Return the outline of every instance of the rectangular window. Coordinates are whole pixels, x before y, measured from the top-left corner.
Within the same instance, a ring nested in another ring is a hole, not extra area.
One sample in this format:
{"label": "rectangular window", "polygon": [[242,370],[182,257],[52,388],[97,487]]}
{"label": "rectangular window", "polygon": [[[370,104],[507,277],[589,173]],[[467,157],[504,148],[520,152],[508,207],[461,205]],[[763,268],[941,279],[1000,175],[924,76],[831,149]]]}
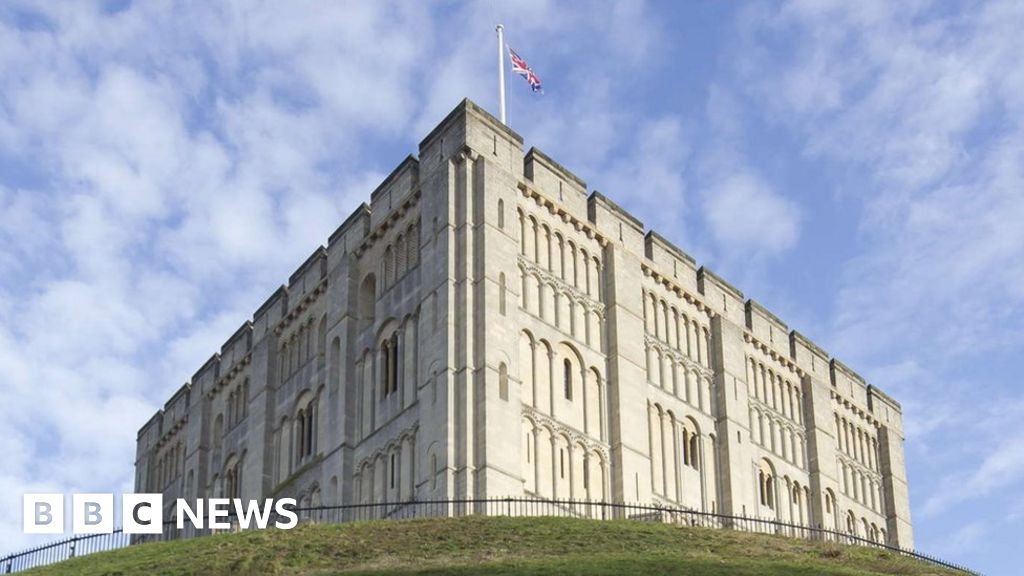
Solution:
{"label": "rectangular window", "polygon": [[572,400],[572,390],[573,386],[572,377],[572,364],[569,359],[565,359],[563,363],[564,371],[563,377],[564,381],[564,395],[567,400]]}

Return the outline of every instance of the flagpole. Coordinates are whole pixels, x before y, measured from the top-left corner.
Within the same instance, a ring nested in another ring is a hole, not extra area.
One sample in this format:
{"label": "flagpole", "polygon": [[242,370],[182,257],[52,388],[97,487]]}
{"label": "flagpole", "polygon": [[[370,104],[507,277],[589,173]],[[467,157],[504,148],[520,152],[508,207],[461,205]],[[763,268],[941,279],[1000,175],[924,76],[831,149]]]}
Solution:
{"label": "flagpole", "polygon": [[507,125],[506,116],[506,103],[505,84],[504,61],[504,52],[503,25],[498,24],[496,28],[497,36],[498,61],[499,77],[499,91],[500,113],[500,119],[503,124]]}

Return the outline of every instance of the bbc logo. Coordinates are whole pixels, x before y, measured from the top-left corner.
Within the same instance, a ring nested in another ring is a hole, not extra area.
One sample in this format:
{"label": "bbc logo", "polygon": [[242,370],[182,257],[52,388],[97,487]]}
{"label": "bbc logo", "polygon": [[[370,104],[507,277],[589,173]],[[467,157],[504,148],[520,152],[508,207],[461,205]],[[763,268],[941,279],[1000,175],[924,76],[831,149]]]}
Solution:
{"label": "bbc logo", "polygon": [[[114,495],[109,493],[76,494],[72,494],[71,516],[73,534],[92,534],[109,533],[113,531],[115,518]],[[65,530],[65,494],[24,494],[23,499],[23,532],[27,534],[63,534]],[[121,526],[125,534],[160,534],[162,530],[162,516],[163,498],[162,494],[122,494]]]}

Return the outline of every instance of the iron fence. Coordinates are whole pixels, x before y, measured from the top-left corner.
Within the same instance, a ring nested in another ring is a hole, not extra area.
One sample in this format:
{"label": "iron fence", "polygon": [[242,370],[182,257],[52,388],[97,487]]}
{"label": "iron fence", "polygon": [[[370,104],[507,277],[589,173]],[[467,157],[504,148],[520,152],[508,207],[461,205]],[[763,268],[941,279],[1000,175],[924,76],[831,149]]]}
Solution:
{"label": "iron fence", "polygon": [[[728,515],[657,504],[620,503],[577,500],[555,500],[524,498],[435,500],[309,507],[294,509],[300,523],[323,523],[334,524],[374,520],[484,516],[563,517],[600,520],[629,520],[741,531],[873,547],[898,555],[911,557],[948,569],[974,575],[978,573],[968,568],[913,550],[901,548],[854,534],[785,522],[768,518]],[[117,529],[113,533],[75,536],[32,548],[0,558],[0,573],[12,573],[89,554],[119,549],[135,544],[206,535],[237,530],[237,521],[232,514],[227,518],[232,530],[194,529],[186,521],[184,530],[177,530],[177,519],[165,521],[162,533],[154,535],[128,535]],[[267,525],[272,527],[280,517],[273,512]]]}

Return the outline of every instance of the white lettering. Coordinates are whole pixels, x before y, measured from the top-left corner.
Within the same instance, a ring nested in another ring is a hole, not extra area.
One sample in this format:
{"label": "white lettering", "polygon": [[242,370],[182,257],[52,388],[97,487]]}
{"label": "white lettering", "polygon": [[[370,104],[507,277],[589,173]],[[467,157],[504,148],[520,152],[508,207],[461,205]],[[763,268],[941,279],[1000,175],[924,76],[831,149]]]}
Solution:
{"label": "white lettering", "polygon": [[296,500],[292,498],[278,499],[275,504],[275,510],[279,516],[290,519],[288,522],[277,521],[275,527],[279,529],[292,529],[298,524],[298,516],[293,510],[297,504]]}

